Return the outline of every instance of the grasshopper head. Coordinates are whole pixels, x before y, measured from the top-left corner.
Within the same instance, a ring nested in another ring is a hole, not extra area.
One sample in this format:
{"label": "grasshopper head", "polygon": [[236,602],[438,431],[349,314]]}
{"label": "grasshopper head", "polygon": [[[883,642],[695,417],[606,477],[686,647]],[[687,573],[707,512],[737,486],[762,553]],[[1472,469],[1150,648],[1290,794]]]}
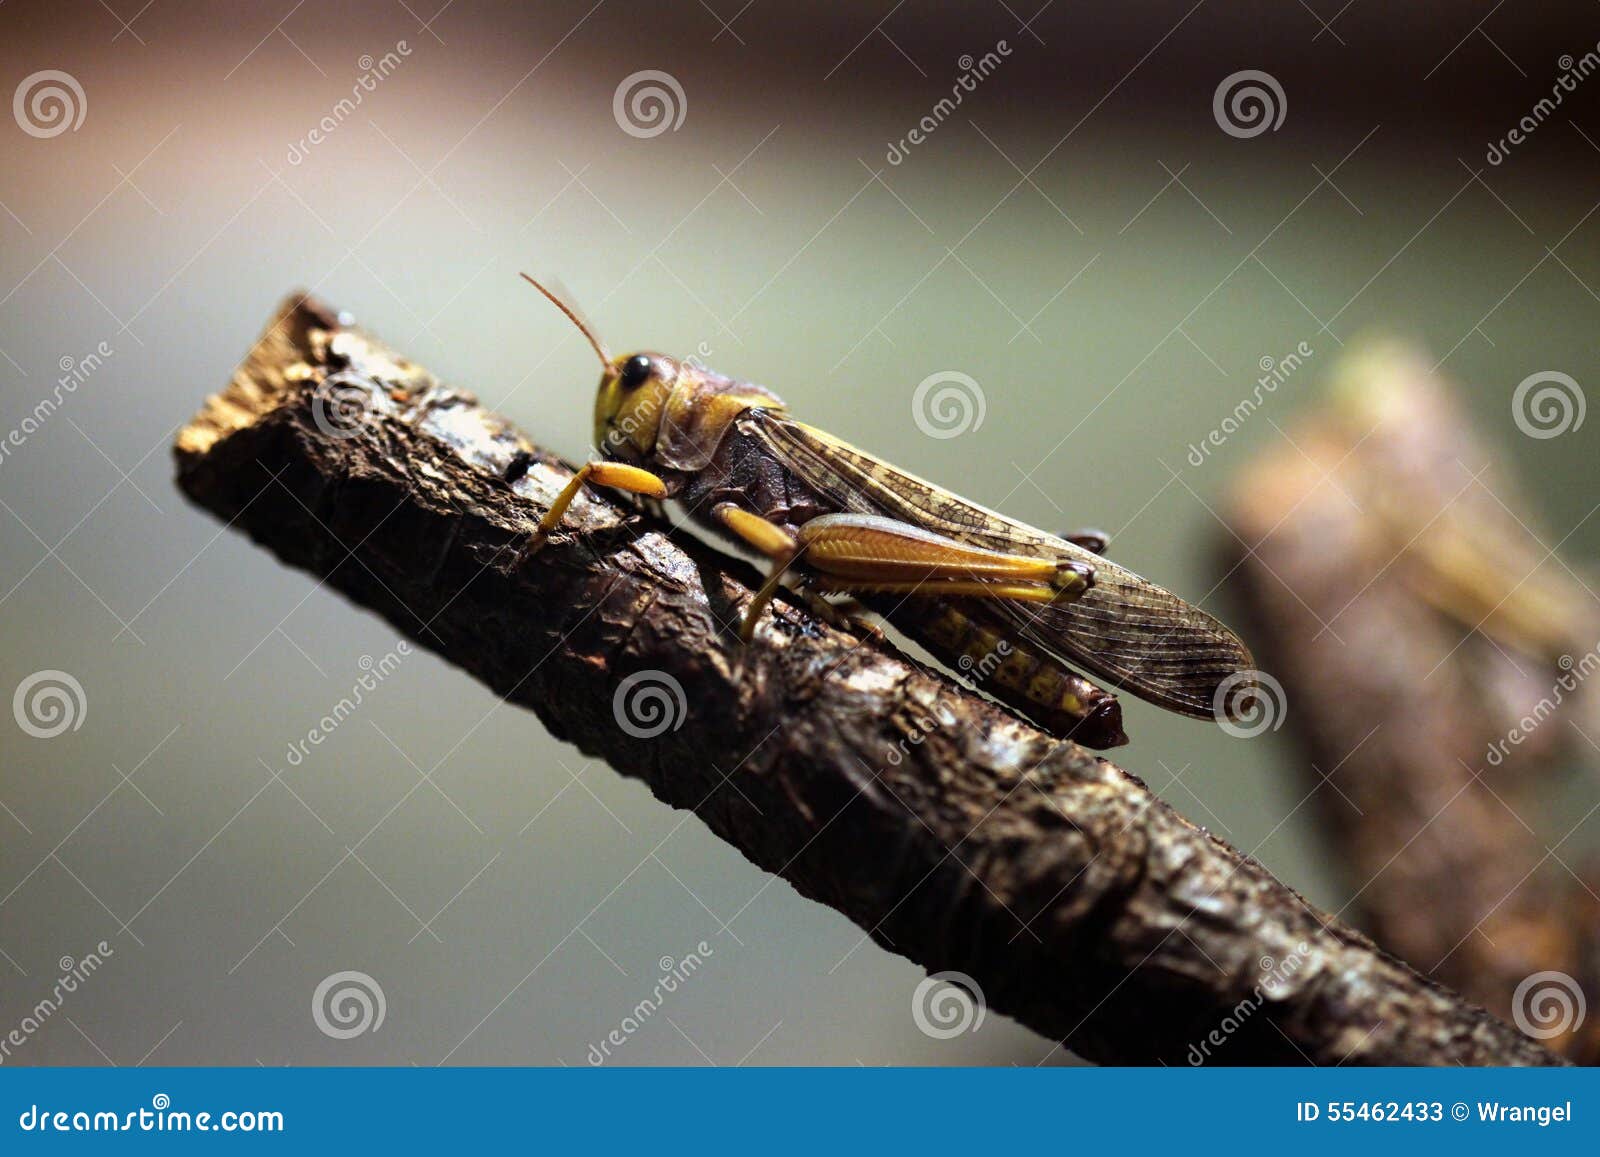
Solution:
{"label": "grasshopper head", "polygon": [[657,353],[633,353],[610,360],[602,374],[596,398],[594,417],[595,446],[604,458],[626,461],[638,461],[649,457],[654,450],[664,414],[680,373],[679,364],[672,358]]}
{"label": "grasshopper head", "polygon": [[784,409],[782,400],[762,387],[723,375],[701,366],[696,358],[680,360],[654,352],[628,354],[608,361],[600,383],[595,410],[595,445],[604,457],[638,465],[684,471],[704,469],[736,419],[751,408]]}
{"label": "grasshopper head", "polygon": [[602,362],[603,370],[595,402],[594,431],[596,449],[603,457],[631,464],[652,465],[687,471],[705,468],[735,418],[752,407],[783,410],[783,401],[766,389],[707,370],[693,357],[680,361],[662,354],[641,352],[612,357],[582,317],[549,289],[525,273],[521,276],[559,309],[578,328]]}
{"label": "grasshopper head", "polygon": [[635,353],[613,358],[583,317],[551,290],[524,272],[522,277],[553,304],[578,328],[604,366],[597,393],[594,414],[595,448],[603,458],[636,463],[649,459],[656,447],[656,441],[670,398],[683,370],[675,359],[652,353]]}

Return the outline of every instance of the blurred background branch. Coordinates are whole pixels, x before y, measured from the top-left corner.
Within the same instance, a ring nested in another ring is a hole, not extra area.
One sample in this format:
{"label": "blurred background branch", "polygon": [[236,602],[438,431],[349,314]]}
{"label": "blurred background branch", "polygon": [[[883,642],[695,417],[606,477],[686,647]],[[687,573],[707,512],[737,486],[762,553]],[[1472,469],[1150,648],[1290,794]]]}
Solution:
{"label": "blurred background branch", "polygon": [[[1589,577],[1559,559],[1564,540],[1552,535],[1456,402],[1452,384],[1420,350],[1401,343],[1354,345],[1335,370],[1329,400],[1301,415],[1278,444],[1239,473],[1227,511],[1235,533],[1233,559],[1242,569],[1257,659],[1283,682],[1289,725],[1309,752],[1308,778],[1333,856],[1358,888],[1343,909],[1387,948],[1582,1062],[1600,1061],[1600,1024],[1582,1014],[1600,994],[1600,870],[1571,838],[1593,811],[1597,686],[1584,682],[1600,672],[1600,615]],[[1555,375],[1520,392],[1513,405],[1523,431],[1563,432],[1581,420],[1582,397],[1569,377]]]}

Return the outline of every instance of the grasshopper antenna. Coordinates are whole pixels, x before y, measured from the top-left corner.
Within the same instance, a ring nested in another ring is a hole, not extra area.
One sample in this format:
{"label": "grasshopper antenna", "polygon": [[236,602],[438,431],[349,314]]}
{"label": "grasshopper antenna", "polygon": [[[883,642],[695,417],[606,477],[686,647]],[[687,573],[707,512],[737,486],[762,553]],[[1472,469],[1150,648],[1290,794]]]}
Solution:
{"label": "grasshopper antenna", "polygon": [[583,318],[552,291],[524,272],[519,275],[558,308],[581,332],[600,358],[604,368],[610,369],[612,359],[598,338]]}

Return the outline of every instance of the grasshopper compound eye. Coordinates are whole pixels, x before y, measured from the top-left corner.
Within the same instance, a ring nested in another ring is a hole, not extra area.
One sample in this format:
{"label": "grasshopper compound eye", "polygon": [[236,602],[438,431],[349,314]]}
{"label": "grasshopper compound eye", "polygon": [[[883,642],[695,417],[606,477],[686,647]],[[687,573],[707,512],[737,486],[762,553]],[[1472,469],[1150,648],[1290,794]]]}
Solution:
{"label": "grasshopper compound eye", "polygon": [[650,378],[652,371],[652,364],[649,357],[641,354],[629,358],[624,364],[619,374],[618,382],[624,390],[633,390],[644,384]]}

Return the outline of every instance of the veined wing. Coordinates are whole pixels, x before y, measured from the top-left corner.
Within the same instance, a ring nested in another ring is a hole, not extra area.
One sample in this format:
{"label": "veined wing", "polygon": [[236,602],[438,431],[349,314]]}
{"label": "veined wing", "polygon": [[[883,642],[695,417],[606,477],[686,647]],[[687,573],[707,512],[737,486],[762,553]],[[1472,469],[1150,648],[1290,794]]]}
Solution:
{"label": "veined wing", "polygon": [[[1231,675],[1253,668],[1251,656],[1240,640],[1214,617],[1121,566],[1058,537],[978,505],[897,468],[826,433],[772,411],[753,410],[740,419],[740,429],[759,440],[785,466],[845,511],[895,518],[962,541],[1008,552],[1082,561],[1094,567],[1095,585],[1073,604],[1049,605],[995,599],[993,608],[1027,639],[1050,653],[1116,686],[1176,712],[1201,717],[1213,716],[1216,691]],[[1230,712],[1242,704],[1238,693],[1228,695]]]}

